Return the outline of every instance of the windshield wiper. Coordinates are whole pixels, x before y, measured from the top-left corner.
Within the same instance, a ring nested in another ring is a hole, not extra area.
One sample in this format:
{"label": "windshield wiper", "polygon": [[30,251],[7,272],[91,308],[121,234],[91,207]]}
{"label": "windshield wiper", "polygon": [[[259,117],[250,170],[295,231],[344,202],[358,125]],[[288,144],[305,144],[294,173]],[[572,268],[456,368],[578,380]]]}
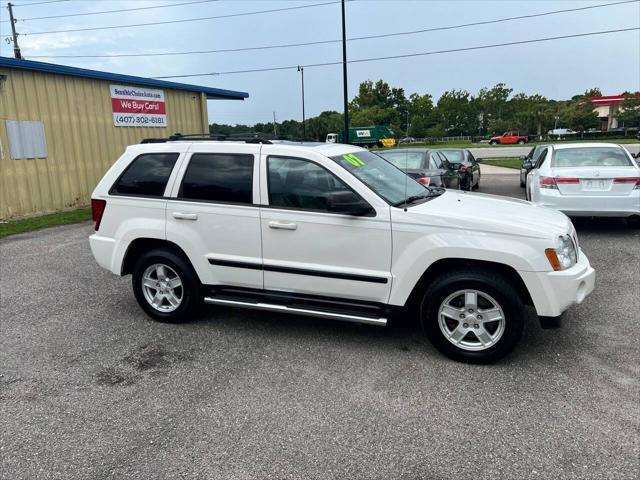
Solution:
{"label": "windshield wiper", "polygon": [[408,197],[404,200],[398,202],[393,205],[395,207],[399,207],[413,203],[420,200],[427,199],[438,196],[444,193],[444,189],[440,188],[427,188],[426,191],[418,195],[412,195]]}

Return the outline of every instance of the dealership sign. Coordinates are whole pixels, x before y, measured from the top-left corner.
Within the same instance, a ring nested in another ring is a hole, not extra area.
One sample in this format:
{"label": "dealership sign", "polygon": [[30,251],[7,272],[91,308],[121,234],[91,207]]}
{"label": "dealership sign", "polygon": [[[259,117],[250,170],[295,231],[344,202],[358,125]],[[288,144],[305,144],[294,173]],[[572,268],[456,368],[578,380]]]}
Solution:
{"label": "dealership sign", "polygon": [[165,100],[163,90],[149,89],[137,87],[114,85],[110,85],[111,100],[114,123],[115,126],[152,127],[166,127],[167,123],[166,117]]}

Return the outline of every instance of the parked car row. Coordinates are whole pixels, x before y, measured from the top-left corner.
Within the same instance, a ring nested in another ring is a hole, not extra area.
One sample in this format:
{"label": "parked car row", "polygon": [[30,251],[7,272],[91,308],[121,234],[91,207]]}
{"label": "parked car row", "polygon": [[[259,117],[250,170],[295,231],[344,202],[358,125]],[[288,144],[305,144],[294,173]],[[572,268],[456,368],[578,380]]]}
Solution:
{"label": "parked car row", "polygon": [[450,188],[464,190],[478,189],[481,175],[479,164],[469,150],[449,148],[441,149],[417,148],[404,148],[402,149],[391,149],[377,152],[384,158],[402,170],[421,184],[427,186]]}
{"label": "parked car row", "polygon": [[537,145],[525,156],[521,157],[523,163],[520,172],[520,186],[525,188],[526,199],[535,204],[559,210],[570,216],[599,216],[627,218],[633,226],[640,222],[640,168],[637,160],[623,147],[615,144],[595,143],[583,144],[557,144]]}

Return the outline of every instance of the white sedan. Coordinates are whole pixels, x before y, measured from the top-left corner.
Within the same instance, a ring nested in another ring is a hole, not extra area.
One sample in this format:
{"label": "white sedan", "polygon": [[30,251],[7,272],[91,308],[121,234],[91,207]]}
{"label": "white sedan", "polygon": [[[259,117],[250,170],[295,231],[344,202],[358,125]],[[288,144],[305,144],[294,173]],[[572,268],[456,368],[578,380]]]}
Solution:
{"label": "white sedan", "polygon": [[535,166],[526,177],[526,198],[534,204],[559,210],[570,216],[588,216],[625,217],[637,223],[640,218],[640,169],[637,162],[627,150],[619,145],[600,143],[549,145],[539,156]]}

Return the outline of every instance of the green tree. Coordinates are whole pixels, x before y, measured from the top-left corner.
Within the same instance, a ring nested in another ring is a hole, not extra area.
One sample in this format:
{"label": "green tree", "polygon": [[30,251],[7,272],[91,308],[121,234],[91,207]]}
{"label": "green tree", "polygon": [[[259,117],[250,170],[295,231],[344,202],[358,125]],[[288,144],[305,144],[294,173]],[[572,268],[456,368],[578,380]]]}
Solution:
{"label": "green tree", "polygon": [[526,130],[531,134],[535,134],[540,137],[548,128],[551,125],[554,118],[554,110],[549,100],[542,96],[537,94],[529,96],[523,93],[517,93],[509,102],[509,107],[510,115],[513,120],[513,128]]}
{"label": "green tree", "polygon": [[480,117],[480,128],[481,134],[490,131],[503,130],[504,119],[508,119],[509,113],[507,109],[507,102],[513,90],[512,88],[508,88],[505,83],[499,83],[490,89],[483,87],[473,101],[475,105],[476,110]]}
{"label": "green tree", "polygon": [[469,92],[464,90],[452,90],[443,93],[438,101],[436,109],[436,117],[438,125],[445,131],[447,135],[455,136],[460,135],[469,135],[475,133],[478,129],[478,114]]}
{"label": "green tree", "polygon": [[409,135],[422,138],[427,136],[427,130],[435,124],[434,114],[433,97],[429,94],[420,95],[417,92],[410,95],[408,102],[408,110],[410,127],[408,133]]}
{"label": "green tree", "polygon": [[350,103],[350,124],[353,126],[363,126],[375,124],[381,124],[389,126],[395,130],[406,131],[407,114],[409,107],[409,103],[402,88],[393,88],[387,83],[382,80],[378,80],[375,84],[370,79],[361,83],[357,94]]}
{"label": "green tree", "polygon": [[598,127],[600,124],[597,113],[593,108],[592,104],[585,96],[581,96],[578,100],[571,101],[566,103],[560,108],[559,117],[562,127],[566,128],[568,127],[580,132],[584,131],[590,128]]}
{"label": "green tree", "polygon": [[599,87],[594,87],[589,89],[584,92],[583,97],[597,97],[602,96],[602,93]]}
{"label": "green tree", "polygon": [[624,94],[624,99],[619,106],[619,112],[617,116],[619,124],[625,127],[636,126],[640,126],[640,91],[634,93],[626,92]]}

